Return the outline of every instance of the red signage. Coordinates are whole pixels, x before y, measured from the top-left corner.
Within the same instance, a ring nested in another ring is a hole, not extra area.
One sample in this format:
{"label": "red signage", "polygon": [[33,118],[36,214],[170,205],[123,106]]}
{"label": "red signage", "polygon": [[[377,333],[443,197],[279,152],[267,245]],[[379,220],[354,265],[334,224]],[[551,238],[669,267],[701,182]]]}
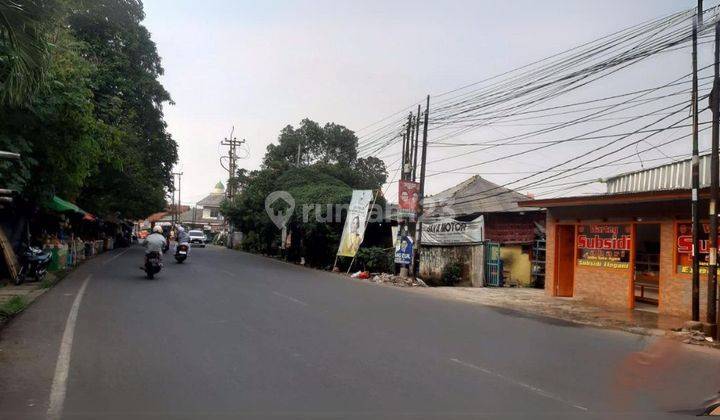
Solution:
{"label": "red signage", "polygon": [[417,212],[419,197],[419,183],[411,181],[401,180],[399,182],[399,213],[403,215],[415,215]]}
{"label": "red signage", "polygon": [[[676,252],[676,264],[678,273],[692,273],[692,223],[677,223]],[[707,274],[708,259],[709,253],[709,236],[710,228],[708,223],[702,223],[699,230],[699,244],[698,251],[700,259],[700,274]],[[720,237],[720,231],[718,236]]]}
{"label": "red signage", "polygon": [[579,225],[577,229],[578,265],[584,266],[625,269],[629,267],[630,255],[632,242],[631,229],[631,225],[591,224],[586,225]]}

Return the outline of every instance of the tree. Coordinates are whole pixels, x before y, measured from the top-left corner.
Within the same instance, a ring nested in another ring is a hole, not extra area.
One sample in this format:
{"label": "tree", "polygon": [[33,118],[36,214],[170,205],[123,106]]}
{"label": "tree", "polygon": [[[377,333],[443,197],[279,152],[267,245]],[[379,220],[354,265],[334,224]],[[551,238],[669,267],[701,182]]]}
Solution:
{"label": "tree", "polygon": [[[289,219],[287,225],[291,233],[292,245],[287,258],[294,259],[304,257],[308,265],[325,266],[332,263],[342,230],[342,223],[317,221],[315,212],[320,210],[320,220],[325,219],[327,205],[348,204],[351,198],[353,189],[379,189],[388,177],[383,162],[376,158],[357,159],[357,138],[352,131],[341,125],[330,123],[323,126],[309,119],[304,119],[298,128],[288,125],[281,130],[277,144],[268,146],[261,169],[249,173],[243,170],[238,172],[237,179],[243,187],[242,192],[231,202],[224,202],[221,211],[238,228],[244,232],[243,246],[246,250],[270,254],[276,252],[280,244],[280,232],[265,212],[265,198],[274,191],[288,191],[295,201],[295,211]],[[304,205],[310,205],[307,221],[303,220],[303,210]]]}
{"label": "tree", "polygon": [[53,0],[0,0],[0,103],[15,106],[26,105],[30,100],[32,96],[42,85],[45,79],[50,53],[49,44],[47,40],[47,30],[54,13],[57,9],[57,3]]}

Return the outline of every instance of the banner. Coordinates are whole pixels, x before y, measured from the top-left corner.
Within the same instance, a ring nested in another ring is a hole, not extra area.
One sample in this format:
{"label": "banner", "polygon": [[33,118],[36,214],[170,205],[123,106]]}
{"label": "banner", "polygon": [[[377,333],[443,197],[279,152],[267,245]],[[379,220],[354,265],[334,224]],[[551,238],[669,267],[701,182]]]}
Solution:
{"label": "banner", "polygon": [[449,245],[478,244],[484,240],[484,219],[482,215],[477,218],[468,222],[459,221],[449,217],[443,218],[429,219],[423,222],[422,231],[422,245]]}
{"label": "banner", "polygon": [[[678,223],[676,231],[676,264],[678,273],[692,274],[692,223],[688,222],[686,223]],[[710,228],[709,223],[705,222],[700,224],[699,235],[698,234],[699,244],[698,251],[700,268],[699,271],[702,274],[707,274],[708,270],[709,246],[709,236]],[[720,272],[720,268],[717,270]]]}
{"label": "banner", "polygon": [[369,208],[373,199],[373,194],[372,190],[353,190],[352,196],[347,215],[337,255],[341,256],[354,257],[363,239]]}
{"label": "banner", "polygon": [[419,198],[419,183],[405,180],[399,180],[399,207],[398,212],[400,216],[415,216],[417,213]]}
{"label": "banner", "polygon": [[397,244],[395,250],[395,263],[400,264],[412,264],[412,258],[414,242],[410,236],[405,235],[400,238]]}
{"label": "banner", "polygon": [[630,254],[632,240],[631,237],[631,225],[595,224],[590,224],[586,225],[579,225],[577,229],[578,265],[583,266],[623,269],[629,268]]}

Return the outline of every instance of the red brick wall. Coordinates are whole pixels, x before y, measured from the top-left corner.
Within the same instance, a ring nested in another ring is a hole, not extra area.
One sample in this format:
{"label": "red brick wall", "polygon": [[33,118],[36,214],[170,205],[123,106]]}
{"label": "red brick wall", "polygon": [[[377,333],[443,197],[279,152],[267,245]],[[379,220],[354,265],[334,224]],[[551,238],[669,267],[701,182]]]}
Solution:
{"label": "red brick wall", "polygon": [[[675,262],[675,228],[676,218],[652,220],[660,224],[661,234],[659,292],[659,304],[658,309],[660,313],[691,319],[691,275],[677,273]],[[575,264],[574,285],[574,296],[595,304],[612,308],[629,308],[633,306],[632,282],[632,269],[606,269],[591,267],[581,267]],[[577,224],[580,220],[568,218],[568,208],[556,213],[551,209],[547,214],[547,252],[545,289],[548,295],[554,295],[555,285],[555,229],[557,223]],[[707,282],[705,275],[701,275],[700,306],[701,320],[705,318]],[[634,218],[628,217],[622,218],[614,217],[613,222],[634,222]],[[608,221],[599,219],[592,220],[582,219],[580,223],[603,222]],[[578,215],[583,210],[577,208]]]}
{"label": "red brick wall", "polygon": [[533,243],[535,236],[535,222],[542,223],[546,220],[544,212],[526,212],[525,214],[513,213],[494,213],[485,215],[485,239],[504,244]]}

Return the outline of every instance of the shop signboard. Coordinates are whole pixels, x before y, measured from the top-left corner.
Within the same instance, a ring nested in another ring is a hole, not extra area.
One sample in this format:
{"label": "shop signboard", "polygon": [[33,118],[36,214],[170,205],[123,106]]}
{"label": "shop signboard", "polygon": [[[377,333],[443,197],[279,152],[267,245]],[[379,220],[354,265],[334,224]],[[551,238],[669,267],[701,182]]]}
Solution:
{"label": "shop signboard", "polygon": [[[677,224],[676,235],[676,265],[678,273],[692,274],[692,223],[688,222],[682,222]],[[708,271],[708,262],[709,254],[708,250],[709,244],[709,236],[710,228],[709,223],[705,223],[700,224],[699,235],[699,247],[700,267],[699,272],[706,275]]]}
{"label": "shop signboard", "polygon": [[631,232],[631,225],[627,224],[584,224],[577,227],[577,231],[578,265],[582,266],[608,268],[615,269],[629,269],[632,239]]}
{"label": "shop signboard", "polygon": [[482,215],[471,221],[459,221],[450,217],[428,219],[423,222],[422,235],[422,244],[427,245],[460,245],[477,244],[484,241],[484,218]]}

